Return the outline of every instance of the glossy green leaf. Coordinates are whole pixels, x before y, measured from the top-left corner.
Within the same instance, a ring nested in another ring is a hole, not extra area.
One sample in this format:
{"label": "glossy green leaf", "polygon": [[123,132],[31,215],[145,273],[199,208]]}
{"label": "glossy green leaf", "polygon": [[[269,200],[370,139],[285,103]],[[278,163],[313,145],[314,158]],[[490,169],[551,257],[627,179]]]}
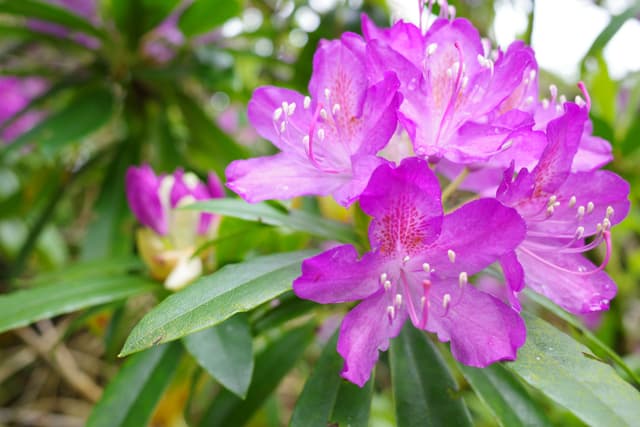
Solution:
{"label": "glossy green leaf", "polygon": [[323,427],[336,422],[339,426],[366,427],[368,423],[373,389],[373,381],[369,381],[361,388],[342,379],[340,373],[344,365],[344,361],[337,351],[338,330],[329,341],[328,341],[308,378],[295,406],[290,423],[290,427]]}
{"label": "glossy green leaf", "polygon": [[247,157],[245,149],[240,146],[217,126],[214,120],[203,108],[201,104],[187,94],[179,92],[175,94],[174,100],[182,113],[186,126],[190,135],[190,140],[188,146],[189,159],[193,162],[194,166],[203,170],[214,169],[219,176],[224,176],[224,172],[228,164],[234,160]]}
{"label": "glossy green leaf", "polygon": [[191,37],[205,33],[224,23],[225,21],[239,13],[242,9],[239,1],[235,0],[196,0],[182,15],[178,22],[178,26],[187,37]]}
{"label": "glossy green leaf", "polygon": [[213,274],[206,276],[166,299],[145,316],[130,334],[121,353],[122,356],[144,349],[156,344],[170,341],[220,323],[238,312],[244,312],[274,298],[290,289],[292,281],[300,274],[300,262],[315,253],[311,250],[260,257],[239,264],[227,265]]}
{"label": "glossy green leaf", "polygon": [[196,203],[184,207],[190,209],[243,219],[304,232],[330,240],[334,240],[351,243],[356,243],[358,239],[351,226],[314,215],[310,213],[298,210],[292,210],[284,212],[273,207],[266,203],[250,204],[239,199],[214,199]]}
{"label": "glossy green leaf", "polygon": [[112,13],[117,26],[127,37],[134,46],[140,37],[160,24],[171,12],[179,4],[180,0],[112,0]]}
{"label": "glossy green leaf", "polygon": [[296,329],[289,331],[268,345],[261,353],[256,356],[254,374],[253,379],[245,400],[241,399],[227,390],[223,390],[214,400],[199,423],[200,427],[217,426],[243,426],[262,405],[275,389],[285,375],[290,371],[301,356],[313,337],[314,327],[312,322]]}
{"label": "glossy green leaf", "polygon": [[159,285],[145,278],[133,276],[112,277],[73,281],[62,281],[31,289],[16,292],[0,296],[0,332],[27,325],[35,321],[97,305],[125,298],[156,289]]}
{"label": "glossy green leaf", "polygon": [[246,316],[242,315],[236,315],[217,325],[184,337],[183,342],[188,351],[206,371],[226,388],[240,397],[244,398],[250,383],[254,367],[252,338]]}
{"label": "glossy green leaf", "polygon": [[640,393],[619,377],[612,367],[592,355],[589,349],[544,321],[529,314],[523,313],[527,326],[527,342],[518,352],[517,360],[506,365],[528,383],[541,391],[554,401],[568,409],[587,424],[600,425],[635,426],[640,418]]}
{"label": "glossy green leaf", "polygon": [[104,391],[102,398],[95,406],[87,422],[87,427],[137,427],[147,425],[154,409],[173,377],[182,353],[182,348],[177,342],[157,347],[136,355],[129,359]]}
{"label": "glossy green leaf", "polygon": [[70,143],[75,142],[95,131],[107,122],[111,117],[114,107],[114,98],[112,92],[103,87],[93,87],[80,92],[61,110],[50,115],[29,131],[21,135],[8,148],[14,150],[26,144],[35,144],[39,146],[46,152],[51,154],[63,146]]}
{"label": "glossy green leaf", "polygon": [[50,284],[53,281],[75,281],[93,279],[119,273],[125,273],[131,270],[139,270],[144,266],[138,257],[116,257],[105,259],[94,260],[85,262],[78,262],[62,268],[41,274],[32,279],[19,282],[21,285],[27,285],[31,287]]}
{"label": "glossy green leaf", "polygon": [[399,336],[391,341],[390,350],[390,363],[397,422],[399,427],[412,426],[471,426],[470,416],[459,392],[459,388],[445,362],[432,342],[420,331],[407,322]]}
{"label": "glossy green leaf", "polygon": [[503,427],[534,426],[551,426],[550,422],[542,409],[530,396],[524,387],[513,375],[510,371],[500,364],[494,364],[484,368],[477,368],[459,365],[465,377],[479,397],[493,413],[496,418]]}
{"label": "glossy green leaf", "polygon": [[57,24],[72,30],[83,32],[102,38],[104,35],[103,31],[92,24],[80,16],[73,13],[62,7],[50,4],[46,2],[34,0],[0,0],[0,13],[4,13],[22,17],[42,20]]}

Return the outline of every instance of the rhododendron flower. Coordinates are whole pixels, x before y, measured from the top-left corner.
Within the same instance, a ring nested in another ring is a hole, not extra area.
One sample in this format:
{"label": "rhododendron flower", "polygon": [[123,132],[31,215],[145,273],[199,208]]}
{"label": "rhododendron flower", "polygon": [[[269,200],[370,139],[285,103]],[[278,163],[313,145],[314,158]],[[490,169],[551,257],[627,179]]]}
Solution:
{"label": "rhododendron flower", "polygon": [[401,99],[397,92],[400,83],[392,72],[384,73],[379,80],[371,81],[366,77],[366,67],[360,56],[341,40],[322,42],[314,58],[314,69],[309,86],[310,97],[291,90],[274,87],[262,87],[255,91],[248,107],[249,120],[261,136],[272,142],[281,152],[273,156],[236,161],[230,164],[226,172],[229,187],[249,202],[271,199],[285,199],[303,195],[333,195],[341,205],[346,206],[353,202],[364,189],[373,170],[385,160],[375,156],[388,142],[397,126],[396,110]]}
{"label": "rhododendron flower", "polygon": [[342,376],[361,386],[366,382],[381,350],[388,349],[389,339],[397,335],[408,317],[416,327],[436,333],[441,341],[450,341],[453,355],[464,364],[482,367],[499,360],[512,360],[525,339],[525,325],[516,312],[494,297],[480,291],[468,283],[469,278],[515,248],[525,236],[525,226],[517,212],[502,205],[494,199],[482,199],[470,202],[450,214],[443,214],[438,180],[425,161],[417,158],[407,158],[396,169],[387,163],[377,168],[360,198],[360,204],[364,212],[373,217],[369,230],[369,238],[372,249],[359,259],[355,248],[350,245],[339,246],[302,262],[302,276],[294,280],[293,289],[299,297],[322,303],[337,303],[362,300],[343,320],[337,349],[345,360]]}
{"label": "rhododendron flower", "polygon": [[[546,130],[548,143],[537,165],[533,170],[521,169],[513,180],[513,167],[506,171],[497,196],[503,203],[516,209],[527,223],[527,237],[516,250],[516,256],[508,256],[503,259],[508,284],[513,292],[519,292],[525,283],[535,291],[549,298],[568,311],[581,314],[608,309],[609,301],[615,296],[616,286],[603,269],[607,262],[610,252],[609,229],[627,215],[629,208],[629,185],[620,177],[609,171],[572,172],[572,167],[584,130],[584,125],[588,118],[588,105],[571,103],[564,103],[564,115],[549,122]],[[598,268],[581,254],[594,248],[604,241],[607,249],[604,262]]]}
{"label": "rhododendron flower", "polygon": [[465,19],[438,18],[425,34],[412,24],[399,21],[390,29],[383,30],[376,27],[367,17],[363,15],[363,31],[368,42],[369,73],[375,76],[388,70],[396,72],[402,83],[401,90],[405,101],[401,104],[399,118],[413,141],[416,155],[435,161],[444,158],[456,163],[465,164],[485,160],[512,145],[515,139],[525,137],[534,125],[532,114],[524,110],[533,100],[529,95],[536,83],[537,68],[533,51],[521,42],[515,42],[504,52],[493,53],[483,43],[476,29]]}
{"label": "rhododendron flower", "polygon": [[[4,123],[16,114],[28,106],[32,99],[42,94],[47,88],[46,80],[38,78],[21,78],[9,76],[7,77],[0,77],[0,96],[2,100],[0,104],[0,124]],[[2,132],[1,137],[5,142],[9,142],[30,129],[41,120],[43,113],[36,111],[28,111],[8,126]]]}
{"label": "rhododendron flower", "polygon": [[139,221],[148,228],[144,228],[138,232],[138,247],[153,276],[157,279],[165,281],[165,286],[170,289],[178,289],[201,274],[203,267],[201,258],[192,256],[204,237],[216,235],[219,216],[207,213],[200,214],[194,211],[176,210],[180,206],[199,200],[223,197],[224,193],[222,185],[215,174],[209,174],[207,186],[191,173],[185,173],[180,169],[169,175],[157,176],[148,164],[140,167],[129,167],[126,178],[126,193],[131,210]]}

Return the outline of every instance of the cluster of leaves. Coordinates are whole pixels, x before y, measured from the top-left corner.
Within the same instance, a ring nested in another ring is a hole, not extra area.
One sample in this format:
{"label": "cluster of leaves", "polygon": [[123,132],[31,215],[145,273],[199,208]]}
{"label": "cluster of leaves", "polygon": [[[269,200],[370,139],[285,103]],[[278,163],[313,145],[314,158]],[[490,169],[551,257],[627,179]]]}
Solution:
{"label": "cluster of leaves", "polygon": [[[287,38],[295,23],[288,2],[255,1],[250,6],[266,18],[258,30],[234,38],[214,37],[215,42],[199,45],[195,39],[243,12],[244,1],[196,0],[181,16],[177,24],[188,40],[171,61],[159,63],[141,53],[147,36],[181,1],[113,0],[101,2],[101,25],[93,24],[64,9],[34,0],[0,0],[0,58],[3,75],[46,76],[51,87],[11,120],[35,108],[49,113],[38,125],[0,149],[0,291],[0,341],[4,360],[14,359],[19,340],[41,350],[41,357],[53,365],[76,394],[93,403],[88,426],[138,426],[153,422],[173,426],[177,416],[189,425],[278,425],[287,420],[292,426],[373,425],[634,425],[640,417],[640,357],[621,356],[640,346],[638,325],[625,326],[638,303],[640,213],[636,208],[614,232],[615,252],[611,271],[621,291],[597,333],[545,300],[531,293],[527,313],[528,338],[516,361],[479,369],[457,365],[444,345],[410,327],[405,328],[378,365],[375,378],[361,388],[340,379],[342,360],[336,351],[335,311],[295,298],[290,285],[300,273],[300,264],[325,240],[365,245],[366,222],[356,211],[351,225],[331,218],[323,200],[305,199],[296,208],[272,203],[249,205],[236,199],[211,200],[189,208],[224,215],[218,237],[201,249],[214,248],[219,269],[172,295],[150,279],[134,252],[134,222],[123,197],[125,168],[146,161],[162,172],[183,166],[204,176],[209,170],[221,174],[230,161],[248,156],[249,149],[221,130],[206,99],[216,93],[242,105],[258,84],[285,80],[303,93],[310,73],[312,54],[320,37],[335,38],[346,29],[357,30],[357,12],[346,6],[326,13],[303,49],[288,47]],[[640,153],[633,141],[640,136],[640,74],[612,81],[601,50],[621,25],[639,12],[634,8],[612,20],[585,57],[583,75],[592,91],[595,133],[612,141],[617,159],[613,167],[632,183],[632,200],[638,200],[639,176],[634,169]],[[119,369],[89,380],[106,385],[100,394],[78,382],[55,355],[74,335],[87,332],[101,341],[101,358]],[[100,48],[38,32],[23,24],[30,19],[49,21],[100,40]],[[0,406],[8,407],[19,401],[21,387],[9,363],[0,362]],[[492,1],[477,11],[473,2],[454,2],[465,16],[493,16]],[[37,347],[49,319],[62,332],[48,348]],[[273,55],[261,56],[254,52],[255,42],[266,38],[275,44]],[[373,1],[364,6],[373,17],[385,18],[385,8]],[[627,101],[621,105],[615,94],[625,92]],[[41,58],[56,58],[54,64],[42,64]],[[166,406],[176,413],[162,415]]]}

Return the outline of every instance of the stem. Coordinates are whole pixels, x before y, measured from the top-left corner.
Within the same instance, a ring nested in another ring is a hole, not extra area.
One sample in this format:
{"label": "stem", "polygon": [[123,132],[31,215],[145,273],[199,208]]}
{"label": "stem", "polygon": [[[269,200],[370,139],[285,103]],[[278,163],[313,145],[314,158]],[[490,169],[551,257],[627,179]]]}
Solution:
{"label": "stem", "polygon": [[535,15],[535,0],[531,0],[531,10],[529,14],[528,15],[528,21],[526,30],[522,37],[524,42],[528,45],[531,45],[532,33],[534,25]]}
{"label": "stem", "polygon": [[461,183],[465,180],[469,173],[469,169],[465,167],[454,180],[449,183],[442,191],[442,200],[443,204],[457,189]]}

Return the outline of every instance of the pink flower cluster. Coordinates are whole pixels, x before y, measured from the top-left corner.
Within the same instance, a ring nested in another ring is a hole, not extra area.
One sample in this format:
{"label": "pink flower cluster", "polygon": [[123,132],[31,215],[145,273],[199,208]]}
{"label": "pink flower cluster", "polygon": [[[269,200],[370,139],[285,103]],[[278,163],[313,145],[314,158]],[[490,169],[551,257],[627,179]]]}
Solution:
{"label": "pink flower cluster", "polygon": [[[453,355],[464,364],[481,367],[500,360],[513,360],[527,333],[520,312],[519,293],[526,285],[576,315],[606,310],[617,287],[603,270],[610,253],[610,228],[627,216],[629,186],[621,177],[600,168],[612,159],[609,143],[592,135],[588,114],[591,102],[582,84],[583,97],[569,103],[551,86],[551,99],[539,99],[536,60],[533,50],[518,40],[504,50],[493,48],[467,20],[441,15],[426,30],[402,21],[389,28],[379,28],[363,15],[363,37],[348,32],[338,40],[322,41],[315,55],[308,95],[276,87],[257,88],[248,106],[249,119],[259,133],[281,151],[273,156],[234,161],[227,169],[228,187],[250,202],[308,195],[331,195],[345,207],[357,201],[364,212],[372,218],[369,229],[370,251],[360,256],[352,245],[341,245],[305,261],[293,287],[297,296],[321,303],[360,302],[342,321],[337,349],[345,361],[342,376],[361,386],[368,380],[380,350],[384,351],[408,318],[415,327],[436,333],[440,340],[450,342]],[[504,302],[472,285],[473,276],[493,264],[502,267],[508,297]],[[442,194],[436,173],[453,180],[462,188],[477,193],[477,198],[448,213],[443,212]],[[607,251],[603,264],[596,266],[583,255],[603,242]],[[402,146],[408,135],[411,149]]]}

